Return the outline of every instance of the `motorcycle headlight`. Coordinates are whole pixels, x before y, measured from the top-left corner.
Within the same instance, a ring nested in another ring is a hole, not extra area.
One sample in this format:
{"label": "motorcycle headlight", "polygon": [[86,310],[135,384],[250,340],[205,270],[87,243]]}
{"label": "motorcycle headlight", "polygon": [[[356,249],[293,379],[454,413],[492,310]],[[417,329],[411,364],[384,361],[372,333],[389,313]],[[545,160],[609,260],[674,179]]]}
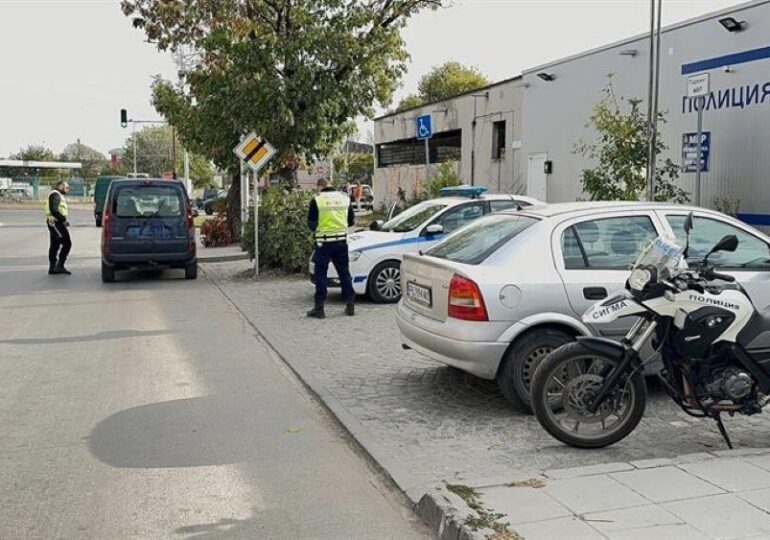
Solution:
{"label": "motorcycle headlight", "polygon": [[362,255],[363,254],[359,251],[354,251],[349,253],[349,261],[352,262],[356,262]]}
{"label": "motorcycle headlight", "polygon": [[638,268],[633,270],[629,279],[629,284],[632,289],[639,291],[643,290],[646,285],[652,280],[652,272],[648,269],[642,268]]}

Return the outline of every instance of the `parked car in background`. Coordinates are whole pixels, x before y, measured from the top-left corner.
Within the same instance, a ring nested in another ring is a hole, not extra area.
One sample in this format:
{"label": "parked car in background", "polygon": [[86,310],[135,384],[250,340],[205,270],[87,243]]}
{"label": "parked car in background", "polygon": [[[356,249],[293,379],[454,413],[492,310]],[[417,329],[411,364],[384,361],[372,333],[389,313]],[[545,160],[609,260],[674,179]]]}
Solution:
{"label": "parked car in background", "polygon": [[150,268],[167,267],[184,269],[186,279],[197,279],[197,269],[195,233],[193,222],[194,213],[183,184],[176,180],[146,179],[142,180],[124,180],[112,182],[107,193],[102,219],[101,272],[103,282],[114,282],[116,271],[131,268]]}
{"label": "parked car in background", "polygon": [[203,191],[201,196],[195,199],[195,205],[197,209],[203,210],[203,206],[205,201],[216,197],[217,194],[220,190],[216,188],[205,188]]}
{"label": "parked car in background", "polygon": [[215,204],[219,201],[226,201],[228,192],[227,190],[217,190],[215,194],[208,199],[204,200],[203,207],[204,211],[206,215],[213,215],[215,208]]}
{"label": "parked car in background", "polygon": [[[374,222],[370,230],[351,233],[348,238],[350,267],[355,292],[360,295],[367,294],[377,303],[393,303],[399,300],[402,292],[400,267],[403,255],[427,249],[448,234],[486,214],[508,209],[516,209],[542,203],[536,199],[514,195],[486,195],[483,187],[462,186],[442,189],[444,196],[422,202],[409,208],[386,223]],[[328,272],[329,286],[340,286],[336,270],[331,264]],[[314,276],[314,253],[309,264],[310,275]]]}
{"label": "parked car in background", "polygon": [[94,194],[94,214],[95,224],[98,228],[102,226],[102,218],[104,205],[109,187],[112,181],[125,178],[120,176],[101,176],[97,178],[93,188]]}
{"label": "parked car in background", "polygon": [[660,235],[668,235],[684,245],[683,223],[689,211],[694,213],[695,225],[691,238],[689,256],[702,259],[718,238],[734,233],[740,241],[736,252],[719,252],[710,258],[717,270],[736,276],[760,310],[770,304],[770,237],[729,216],[702,208],[658,203],[593,202],[559,204],[504,212],[480,219],[419,255],[407,254],[401,267],[404,296],[396,312],[403,345],[436,360],[486,379],[496,379],[501,390],[519,412],[531,412],[529,388],[536,367],[550,351],[582,335],[597,335],[620,341],[634,321],[623,318],[609,325],[594,326],[582,323],[582,314],[593,304],[623,287],[630,267],[643,247]]}

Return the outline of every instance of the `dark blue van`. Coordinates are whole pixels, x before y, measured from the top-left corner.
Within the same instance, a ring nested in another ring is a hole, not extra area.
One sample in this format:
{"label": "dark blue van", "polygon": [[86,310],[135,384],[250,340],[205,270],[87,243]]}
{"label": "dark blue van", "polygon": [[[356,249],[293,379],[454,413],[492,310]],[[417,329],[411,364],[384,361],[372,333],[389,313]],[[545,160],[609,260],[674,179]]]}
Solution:
{"label": "dark blue van", "polygon": [[101,270],[103,282],[114,282],[115,272],[122,269],[167,267],[184,269],[186,279],[197,279],[196,245],[191,204],[183,184],[177,180],[151,179],[138,179],[111,182],[106,198],[102,217]]}

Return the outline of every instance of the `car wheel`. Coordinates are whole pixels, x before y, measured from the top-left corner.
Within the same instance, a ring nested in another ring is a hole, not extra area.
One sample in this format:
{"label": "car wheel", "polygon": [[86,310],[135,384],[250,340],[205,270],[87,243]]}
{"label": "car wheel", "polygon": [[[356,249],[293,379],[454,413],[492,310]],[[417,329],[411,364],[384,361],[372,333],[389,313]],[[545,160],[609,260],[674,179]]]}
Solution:
{"label": "car wheel", "polygon": [[95,221],[96,228],[97,227],[101,227],[102,225],[102,220],[100,218],[96,218]]}
{"label": "car wheel", "polygon": [[192,280],[197,279],[197,260],[196,260],[184,266],[185,274],[185,279]]}
{"label": "car wheel", "polygon": [[204,207],[204,211],[206,215],[210,216],[213,215],[213,207],[207,205],[207,206]]}
{"label": "car wheel", "polygon": [[400,263],[397,261],[386,261],[376,266],[370,275],[368,281],[368,293],[372,300],[378,303],[394,303],[399,301],[401,297],[401,284]]}
{"label": "car wheel", "polygon": [[115,269],[103,262],[101,264],[101,277],[103,283],[111,283],[115,281]]}
{"label": "car wheel", "polygon": [[551,329],[540,329],[527,334],[520,338],[509,349],[503,359],[503,364],[497,376],[498,385],[502,393],[511,403],[514,409],[525,414],[532,414],[530,388],[536,369],[550,352],[567,343],[574,341],[573,337],[563,331]]}

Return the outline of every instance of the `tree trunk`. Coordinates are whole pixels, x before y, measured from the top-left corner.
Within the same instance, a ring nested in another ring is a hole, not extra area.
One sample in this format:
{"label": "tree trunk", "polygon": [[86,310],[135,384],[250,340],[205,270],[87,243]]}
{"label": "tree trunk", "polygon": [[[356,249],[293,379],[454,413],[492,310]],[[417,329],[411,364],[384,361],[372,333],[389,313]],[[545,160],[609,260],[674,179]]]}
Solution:
{"label": "tree trunk", "polygon": [[241,235],[241,184],[240,171],[236,168],[231,174],[232,179],[227,198],[227,224],[232,236],[233,240],[237,242],[240,241]]}

